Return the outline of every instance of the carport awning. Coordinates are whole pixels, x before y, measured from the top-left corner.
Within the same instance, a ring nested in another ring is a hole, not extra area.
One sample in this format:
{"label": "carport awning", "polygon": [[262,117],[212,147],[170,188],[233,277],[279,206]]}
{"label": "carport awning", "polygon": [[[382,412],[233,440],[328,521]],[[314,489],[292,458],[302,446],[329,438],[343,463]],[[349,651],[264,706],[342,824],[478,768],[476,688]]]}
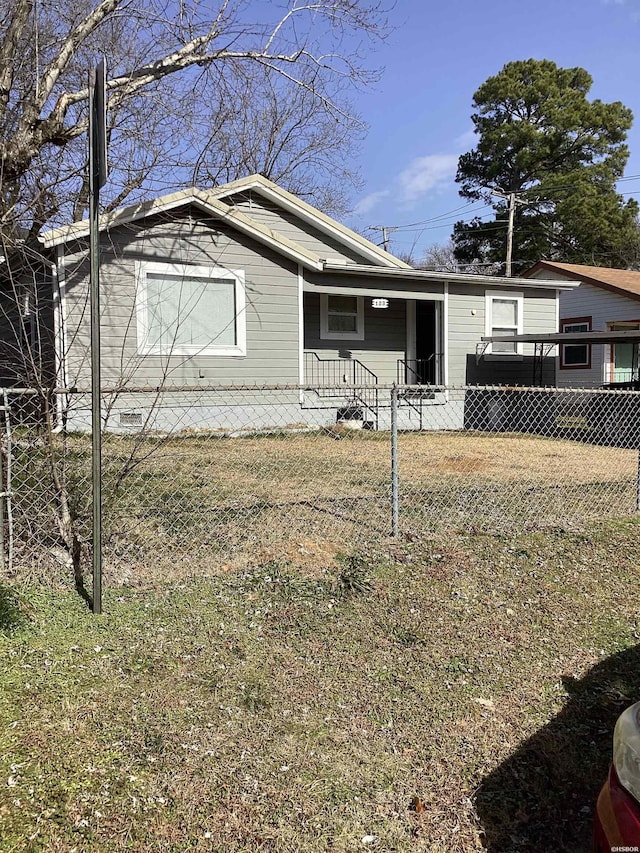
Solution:
{"label": "carport awning", "polygon": [[504,342],[546,344],[554,345],[559,344],[592,344],[631,343],[640,343],[640,330],[626,330],[622,331],[604,331],[528,334],[504,335],[482,336],[481,341],[486,344],[496,342]]}
{"label": "carport awning", "polygon": [[625,330],[621,331],[564,332],[548,333],[482,336],[480,343],[476,345],[476,362],[483,358],[490,343],[525,343],[534,344],[533,369],[533,385],[542,384],[543,372],[543,363],[546,356],[550,354],[554,346],[574,344],[583,345],[626,343],[630,343],[636,346],[640,343],[640,330]]}

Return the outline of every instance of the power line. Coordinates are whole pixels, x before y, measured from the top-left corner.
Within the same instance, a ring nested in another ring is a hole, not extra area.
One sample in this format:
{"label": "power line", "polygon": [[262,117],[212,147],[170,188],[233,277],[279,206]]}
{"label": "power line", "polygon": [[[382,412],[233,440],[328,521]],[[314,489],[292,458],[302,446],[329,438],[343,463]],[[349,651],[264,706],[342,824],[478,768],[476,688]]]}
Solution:
{"label": "power line", "polygon": [[[414,228],[449,217],[461,210],[467,209],[471,201],[452,210],[427,219],[418,221],[413,223],[408,223],[403,225],[385,226],[367,226],[367,230],[380,230],[384,227],[389,231],[401,231]],[[486,203],[485,204],[479,205],[475,208],[471,208],[468,212],[472,210],[479,210],[491,206]]]}
{"label": "power line", "polygon": [[[435,216],[426,219],[400,225],[384,226],[368,226],[366,230],[379,231],[385,230],[388,234],[399,232],[409,232],[416,233],[421,227],[450,217],[464,209],[469,213],[491,207],[490,203],[480,204],[469,209],[469,205],[474,202],[469,202],[465,204]],[[559,192],[575,188],[580,185],[574,182],[544,189],[546,195],[553,195]],[[613,183],[617,183],[640,179],[640,174],[621,177]],[[536,187],[522,191],[518,194],[523,195],[529,192],[535,192]],[[530,204],[541,203],[546,199],[532,199]],[[623,195],[634,195],[632,190],[618,194]],[[447,227],[447,223],[443,226],[432,226],[435,227]],[[462,221],[472,221],[463,219]],[[424,230],[429,230],[426,226]]]}

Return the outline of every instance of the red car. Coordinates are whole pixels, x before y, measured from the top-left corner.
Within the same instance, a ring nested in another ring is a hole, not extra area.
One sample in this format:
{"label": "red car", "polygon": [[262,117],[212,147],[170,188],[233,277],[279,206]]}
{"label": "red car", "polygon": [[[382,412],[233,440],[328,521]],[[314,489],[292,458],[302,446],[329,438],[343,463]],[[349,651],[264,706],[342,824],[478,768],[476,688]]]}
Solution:
{"label": "red car", "polygon": [[614,735],[613,761],[608,778],[601,791],[597,803],[594,825],[593,853],[603,853],[640,851],[640,701],[623,712],[616,723]]}

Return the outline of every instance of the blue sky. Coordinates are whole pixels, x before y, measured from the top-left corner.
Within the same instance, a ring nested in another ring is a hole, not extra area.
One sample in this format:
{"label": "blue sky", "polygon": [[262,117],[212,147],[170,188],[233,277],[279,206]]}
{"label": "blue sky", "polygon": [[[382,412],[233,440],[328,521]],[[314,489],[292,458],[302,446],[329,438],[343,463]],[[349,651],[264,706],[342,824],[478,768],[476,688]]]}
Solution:
{"label": "blue sky", "polygon": [[[468,205],[458,195],[454,179],[458,155],[474,146],[470,116],[473,93],[486,78],[495,74],[509,61],[530,58],[549,59],[564,67],[583,66],[595,80],[588,98],[622,102],[633,110],[636,119],[628,139],[631,155],[619,191],[640,198],[640,0],[463,0],[440,3],[424,0],[398,0],[389,16],[396,29],[372,58],[385,68],[382,78],[356,105],[370,128],[362,149],[361,169],[365,184],[363,190],[353,195],[354,211],[346,223],[361,230],[371,226],[409,226],[391,235],[390,251],[405,252],[412,250],[418,259],[427,246],[448,241],[454,220],[490,213],[477,203]],[[380,232],[364,232],[378,243]],[[446,216],[464,204],[464,209]]]}

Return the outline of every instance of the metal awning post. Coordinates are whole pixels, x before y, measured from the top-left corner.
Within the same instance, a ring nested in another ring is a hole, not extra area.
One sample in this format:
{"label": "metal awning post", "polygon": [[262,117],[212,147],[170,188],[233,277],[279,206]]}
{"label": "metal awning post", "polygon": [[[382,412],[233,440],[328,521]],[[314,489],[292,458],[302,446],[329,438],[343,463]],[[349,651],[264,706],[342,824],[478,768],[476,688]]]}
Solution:
{"label": "metal awning post", "polygon": [[534,347],[533,370],[533,386],[542,385],[543,361],[543,345],[535,342]]}
{"label": "metal awning post", "polygon": [[491,342],[483,340],[481,343],[476,344],[476,351],[475,356],[476,364],[477,366],[480,362]]}

